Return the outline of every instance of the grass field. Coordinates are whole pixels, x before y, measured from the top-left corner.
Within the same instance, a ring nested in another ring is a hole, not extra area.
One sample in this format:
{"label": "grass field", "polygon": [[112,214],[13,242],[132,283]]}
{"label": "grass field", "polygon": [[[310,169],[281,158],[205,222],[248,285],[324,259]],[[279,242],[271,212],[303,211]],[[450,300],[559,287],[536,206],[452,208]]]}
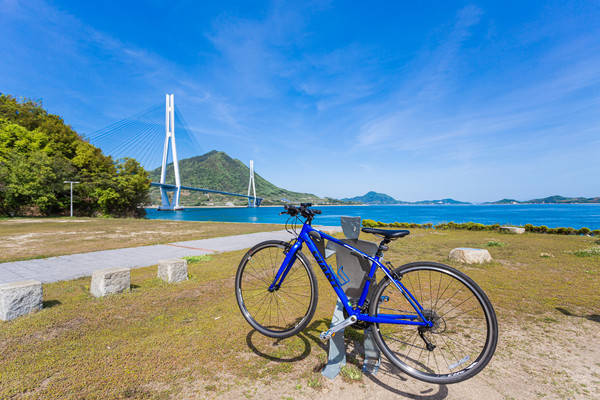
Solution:
{"label": "grass field", "polygon": [[24,218],[0,219],[0,262],[20,260],[94,251],[164,243],[187,240],[195,240],[213,237],[267,231],[282,230],[282,225],[260,224],[157,220],[100,218],[78,218]]}
{"label": "grass field", "polygon": [[155,266],[132,271],[132,288],[130,293],[98,299],[89,296],[89,278],[44,285],[45,308],[40,312],[0,325],[0,398],[134,399],[200,398],[253,399],[376,398],[451,399],[600,398],[600,256],[577,253],[598,246],[595,238],[536,234],[512,235],[489,232],[414,230],[410,236],[393,243],[385,258],[396,265],[417,260],[430,260],[451,264],[446,257],[453,247],[487,247],[495,261],[481,266],[454,265],[469,275],[485,290],[495,307],[499,318],[500,338],[496,354],[488,367],[476,377],[463,383],[447,386],[425,384],[395,372],[384,359],[380,373],[372,378],[360,373],[362,330],[346,330],[349,363],[341,376],[332,382],[322,377],[320,371],[326,359],[326,346],[317,335],[328,327],[335,301],[330,288],[317,267],[315,272],[319,278],[319,306],[311,324],[300,336],[278,341],[266,338],[253,331],[240,314],[233,291],[235,270],[244,251],[213,255],[189,264],[190,281],[170,286],[157,279]]}

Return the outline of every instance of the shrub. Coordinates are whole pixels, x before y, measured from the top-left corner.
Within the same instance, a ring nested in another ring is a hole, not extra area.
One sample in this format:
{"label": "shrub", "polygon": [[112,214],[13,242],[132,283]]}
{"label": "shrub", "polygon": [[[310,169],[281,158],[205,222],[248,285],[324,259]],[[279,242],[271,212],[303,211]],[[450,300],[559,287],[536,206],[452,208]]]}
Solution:
{"label": "shrub", "polygon": [[594,236],[600,236],[600,231],[598,228],[597,230],[593,230],[592,233]]}
{"label": "shrub", "polygon": [[377,226],[377,222],[373,220],[369,219],[365,219],[362,221],[362,225],[365,227],[375,227]]}
{"label": "shrub", "polygon": [[582,235],[586,235],[591,233],[591,231],[590,229],[586,227],[583,227],[578,230],[577,229],[577,234]]}
{"label": "shrub", "polygon": [[379,221],[377,221],[376,224],[377,227],[387,227],[388,225],[389,224]]}

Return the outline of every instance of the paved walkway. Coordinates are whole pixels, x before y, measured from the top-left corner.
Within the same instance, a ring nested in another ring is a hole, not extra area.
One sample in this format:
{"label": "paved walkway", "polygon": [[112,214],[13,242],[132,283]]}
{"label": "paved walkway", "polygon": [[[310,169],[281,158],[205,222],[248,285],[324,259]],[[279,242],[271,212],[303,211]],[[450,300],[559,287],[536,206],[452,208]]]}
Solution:
{"label": "paved walkway", "polygon": [[[92,252],[23,261],[0,263],[0,284],[5,283],[33,279],[46,283],[64,280],[68,280],[91,275],[94,270],[115,267],[121,267],[138,268],[157,264],[158,260],[188,256],[194,256],[245,249],[265,240],[291,240],[291,235],[283,230],[273,232],[263,232],[190,241],[178,242],[160,245],[154,245]],[[341,228],[333,227],[319,227],[327,231],[341,231]]]}

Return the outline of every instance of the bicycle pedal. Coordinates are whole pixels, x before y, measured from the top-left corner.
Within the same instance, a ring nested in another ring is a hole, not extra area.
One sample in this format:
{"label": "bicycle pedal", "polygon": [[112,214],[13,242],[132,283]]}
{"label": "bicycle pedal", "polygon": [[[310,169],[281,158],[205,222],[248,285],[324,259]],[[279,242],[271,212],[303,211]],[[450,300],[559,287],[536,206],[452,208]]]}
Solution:
{"label": "bicycle pedal", "polygon": [[333,337],[334,337],[337,332],[342,330],[348,326],[349,326],[357,322],[357,318],[354,314],[343,321],[333,326],[329,329],[328,330],[323,332],[319,335],[322,340],[328,340]]}

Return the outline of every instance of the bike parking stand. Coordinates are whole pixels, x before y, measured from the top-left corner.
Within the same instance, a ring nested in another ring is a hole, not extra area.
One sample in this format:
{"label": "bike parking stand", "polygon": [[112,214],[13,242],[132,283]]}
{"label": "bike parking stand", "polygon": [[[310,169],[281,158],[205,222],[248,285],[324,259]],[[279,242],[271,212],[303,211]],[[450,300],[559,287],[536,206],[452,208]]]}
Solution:
{"label": "bike parking stand", "polygon": [[[357,294],[364,281],[364,277],[370,266],[366,264],[361,266],[361,262],[353,257],[342,247],[328,244],[325,250],[327,257],[336,254],[338,267],[344,266],[342,270],[348,270],[350,277],[344,290],[347,295]],[[346,365],[346,352],[344,328],[329,339],[328,352],[328,361],[321,374],[330,379],[334,379],[340,372],[342,367]],[[372,331],[373,327],[369,326],[364,332],[364,339],[363,343],[364,357],[362,369],[363,373],[373,375],[377,373],[380,365],[381,355],[379,350],[375,343]],[[358,241],[361,223],[360,217],[341,217],[341,224],[346,237],[353,245],[358,246],[367,253],[376,251],[377,246],[371,243]],[[345,320],[343,303],[338,298],[331,321],[330,328]]]}
{"label": "bike parking stand", "polygon": [[[330,379],[334,379],[340,372],[342,367],[346,365],[346,351],[344,329],[336,333],[333,337],[329,339],[328,360],[326,365],[322,371],[322,375]],[[370,375],[375,375],[378,371],[381,360],[381,354],[374,341],[372,332],[373,326],[369,326],[364,332],[364,339],[363,343],[364,353],[364,359],[362,369],[363,373]],[[344,320],[343,306],[342,302],[338,300],[331,320],[330,328]]]}

